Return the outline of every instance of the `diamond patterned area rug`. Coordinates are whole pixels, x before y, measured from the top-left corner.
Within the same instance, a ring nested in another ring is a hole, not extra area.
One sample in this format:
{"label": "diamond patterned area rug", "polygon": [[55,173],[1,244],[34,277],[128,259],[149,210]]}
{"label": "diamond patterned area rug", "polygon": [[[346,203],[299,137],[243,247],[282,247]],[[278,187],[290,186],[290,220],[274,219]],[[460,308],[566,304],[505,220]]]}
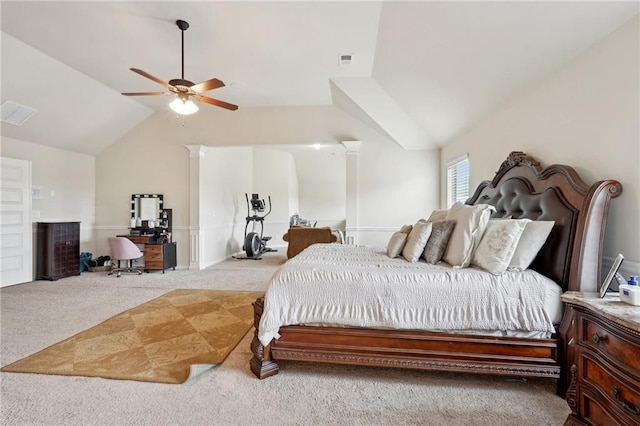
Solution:
{"label": "diamond patterned area rug", "polygon": [[253,325],[253,313],[252,302],[264,294],[260,292],[205,290],[175,290],[115,316],[98,325],[2,368],[2,372],[14,372],[97,377],[163,383],[181,383],[223,361],[242,339]]}

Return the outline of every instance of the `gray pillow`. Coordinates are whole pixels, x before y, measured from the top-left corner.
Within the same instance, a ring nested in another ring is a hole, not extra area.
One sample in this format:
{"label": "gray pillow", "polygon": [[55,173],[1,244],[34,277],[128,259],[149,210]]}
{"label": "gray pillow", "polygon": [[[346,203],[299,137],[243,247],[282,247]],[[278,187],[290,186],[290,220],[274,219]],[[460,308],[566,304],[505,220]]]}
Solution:
{"label": "gray pillow", "polygon": [[440,221],[432,222],[432,231],[421,257],[429,264],[436,264],[442,259],[450,237],[456,224],[455,220],[444,220]]}

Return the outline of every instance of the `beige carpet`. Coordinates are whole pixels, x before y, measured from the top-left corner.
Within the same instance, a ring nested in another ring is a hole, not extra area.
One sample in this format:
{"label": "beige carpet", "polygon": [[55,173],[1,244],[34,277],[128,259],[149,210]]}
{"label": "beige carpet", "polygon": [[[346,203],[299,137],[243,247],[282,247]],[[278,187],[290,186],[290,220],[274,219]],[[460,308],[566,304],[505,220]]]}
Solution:
{"label": "beige carpet", "polygon": [[[368,425],[498,426],[507,425],[530,426],[561,426],[570,411],[567,402],[555,395],[555,379],[512,380],[495,376],[293,362],[282,362],[280,373],[265,380],[257,380],[249,369],[251,333],[249,331],[222,364],[180,385],[76,376],[0,373],[0,425],[24,426],[45,425],[75,426],[180,425],[199,426]],[[274,253],[266,253],[260,261],[243,261],[232,259],[202,270],[178,269],[140,275],[123,275],[120,279],[101,273],[88,273],[51,282],[41,281],[0,289],[0,359],[2,365],[13,362],[91,327],[115,315],[176,289],[230,290],[264,292],[270,276],[286,259],[286,248]]]}
{"label": "beige carpet", "polygon": [[3,372],[31,373],[96,377],[164,383],[181,383],[215,365],[223,362],[252,326],[253,322],[252,302],[264,293],[252,292],[177,289],[108,319],[98,325],[2,368]]}

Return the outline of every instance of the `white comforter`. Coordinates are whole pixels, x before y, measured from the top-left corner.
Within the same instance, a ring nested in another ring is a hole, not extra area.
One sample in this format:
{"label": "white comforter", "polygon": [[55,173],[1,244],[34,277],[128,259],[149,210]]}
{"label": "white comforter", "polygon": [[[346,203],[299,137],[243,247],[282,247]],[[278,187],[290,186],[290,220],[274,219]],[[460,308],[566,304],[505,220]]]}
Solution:
{"label": "white comforter", "polygon": [[315,324],[373,328],[435,330],[508,330],[554,332],[553,324],[559,322],[561,311],[561,288],[551,280],[532,270],[495,276],[476,268],[455,269],[446,264],[430,265],[423,262],[412,264],[401,258],[390,259],[382,248],[331,244],[314,244],[281,266],[271,278],[265,297],[264,311],[259,326],[259,339],[264,346],[274,338],[279,338],[278,330],[282,325]]}

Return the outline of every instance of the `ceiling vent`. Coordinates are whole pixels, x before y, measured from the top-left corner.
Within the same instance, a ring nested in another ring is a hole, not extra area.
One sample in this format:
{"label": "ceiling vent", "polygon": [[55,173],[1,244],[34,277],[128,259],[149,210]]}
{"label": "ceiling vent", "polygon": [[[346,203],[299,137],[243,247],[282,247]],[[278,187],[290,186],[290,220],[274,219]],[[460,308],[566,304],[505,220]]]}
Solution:
{"label": "ceiling vent", "polygon": [[35,109],[24,106],[11,101],[6,100],[0,105],[1,113],[1,121],[5,123],[11,124],[16,126],[20,126],[34,114],[38,111]]}
{"label": "ceiling vent", "polygon": [[339,65],[342,66],[348,66],[352,65],[353,61],[353,54],[341,54],[339,57]]}

